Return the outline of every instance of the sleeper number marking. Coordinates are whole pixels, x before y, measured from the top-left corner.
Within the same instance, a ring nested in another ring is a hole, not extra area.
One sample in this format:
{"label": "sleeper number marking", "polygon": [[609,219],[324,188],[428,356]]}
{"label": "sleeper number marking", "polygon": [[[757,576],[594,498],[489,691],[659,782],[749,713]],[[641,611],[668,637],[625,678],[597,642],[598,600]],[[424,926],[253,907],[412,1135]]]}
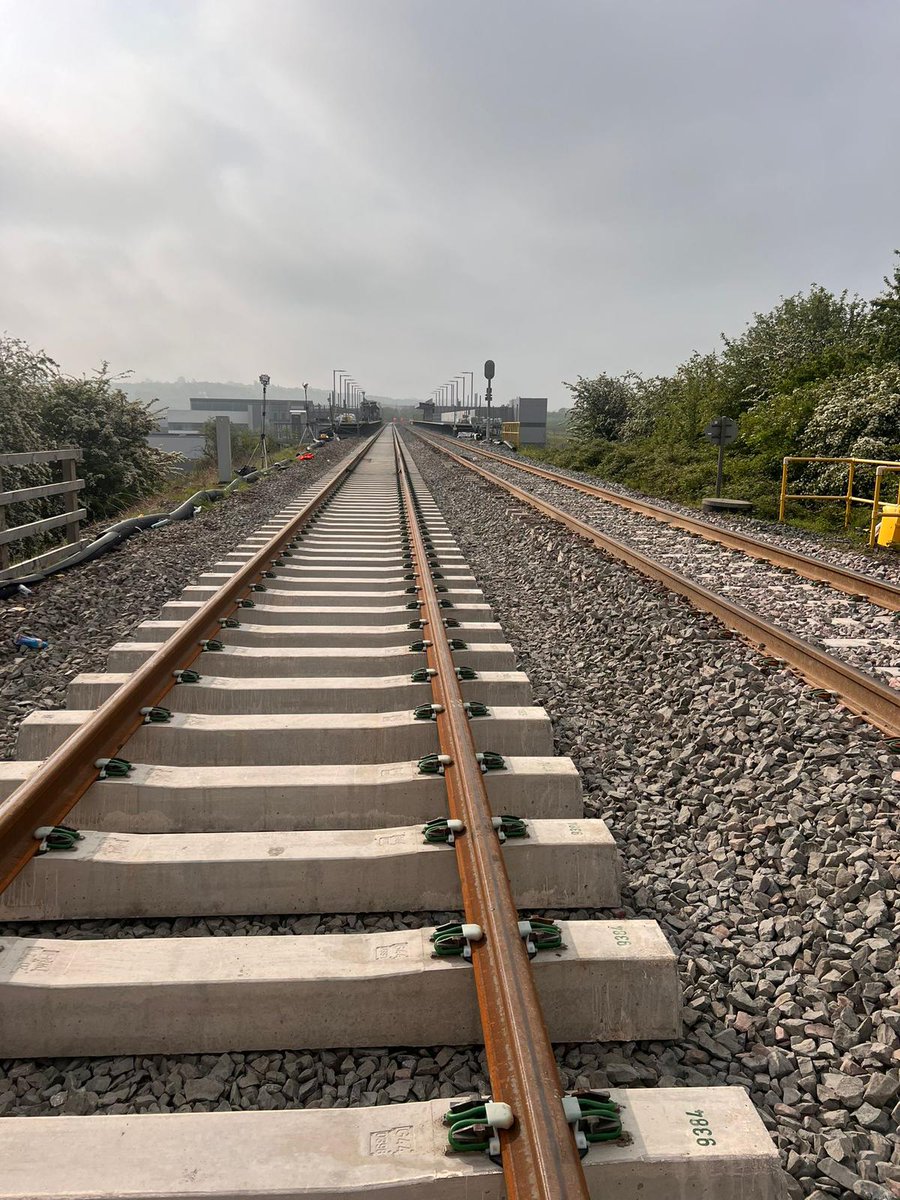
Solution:
{"label": "sleeper number marking", "polygon": [[686,1111],[697,1145],[703,1147],[717,1145],[713,1137],[711,1128],[701,1109],[696,1111]]}

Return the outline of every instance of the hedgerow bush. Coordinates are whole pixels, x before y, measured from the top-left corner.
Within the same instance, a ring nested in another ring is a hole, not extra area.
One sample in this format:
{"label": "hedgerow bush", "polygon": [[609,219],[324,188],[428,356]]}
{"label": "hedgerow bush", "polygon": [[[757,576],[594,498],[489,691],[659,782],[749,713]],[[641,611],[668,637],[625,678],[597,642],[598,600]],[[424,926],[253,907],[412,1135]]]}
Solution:
{"label": "hedgerow bush", "polygon": [[[81,447],[84,456],[78,472],[86,482],[80,498],[91,519],[108,518],[162,485],[169,473],[172,459],[149,445],[146,437],[155,427],[154,415],[139,402],[128,398],[109,374],[105,363],[93,378],[76,378],[63,374],[58,364],[43,352],[34,352],[22,340],[0,335],[0,453]],[[3,470],[3,489],[32,486],[51,481],[53,467],[38,465]],[[48,502],[17,506],[13,511],[16,525],[49,514]]]}
{"label": "hedgerow bush", "polygon": [[[545,454],[561,465],[594,472],[610,480],[674,499],[698,500],[714,482],[716,450],[703,439],[703,429],[713,416],[726,415],[738,419],[741,436],[726,455],[726,486],[730,492],[755,501],[763,515],[775,513],[783,457],[805,455],[900,459],[900,268],[885,278],[885,291],[870,301],[816,286],[780,301],[769,313],[756,314],[738,338],[723,337],[720,351],[694,354],[667,376],[642,377],[632,372],[616,377],[603,372],[568,385],[574,400],[567,416],[567,439]],[[842,472],[810,467],[802,476],[810,491],[833,492],[844,486],[834,481]]]}

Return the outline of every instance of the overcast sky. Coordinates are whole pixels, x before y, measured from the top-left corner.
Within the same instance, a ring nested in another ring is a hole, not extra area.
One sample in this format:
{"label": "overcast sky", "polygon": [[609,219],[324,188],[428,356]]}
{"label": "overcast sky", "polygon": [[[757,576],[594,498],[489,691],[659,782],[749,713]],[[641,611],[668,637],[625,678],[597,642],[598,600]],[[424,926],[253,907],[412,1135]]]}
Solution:
{"label": "overcast sky", "polygon": [[141,378],[253,379],[264,369],[279,383],[330,386],[332,367],[346,368],[372,393],[420,398],[459,371],[497,360],[496,396],[547,394],[554,408],[569,398],[560,381],[602,370],[660,372],[741,327],[750,314],[813,282],[874,294],[900,240],[900,3],[883,0],[0,0],[0,328],[45,348],[71,372],[88,371],[102,359]]}

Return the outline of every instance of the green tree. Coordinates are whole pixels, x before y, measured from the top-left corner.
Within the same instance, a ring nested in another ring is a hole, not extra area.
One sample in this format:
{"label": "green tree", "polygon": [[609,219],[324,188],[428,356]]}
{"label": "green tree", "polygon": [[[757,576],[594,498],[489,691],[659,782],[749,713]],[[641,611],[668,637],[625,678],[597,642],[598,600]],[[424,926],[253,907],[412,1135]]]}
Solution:
{"label": "green tree", "polygon": [[579,376],[576,383],[564,383],[572,393],[574,403],[568,414],[567,421],[569,430],[573,437],[581,441],[598,439],[612,441],[617,440],[622,434],[635,399],[633,383],[636,376],[615,377],[602,372],[597,377],[589,379]]}
{"label": "green tree", "polygon": [[818,385],[814,390],[815,407],[801,436],[804,452],[818,455],[897,459],[900,455],[900,362],[879,368],[873,367],[853,375]]}
{"label": "green tree", "polygon": [[804,384],[861,369],[872,357],[872,334],[868,305],[858,297],[849,297],[846,291],[837,297],[823,287],[815,285],[806,293],[798,293],[783,300],[768,313],[756,314],[740,338],[730,339],[723,335],[725,347],[721,357],[723,397],[729,401],[730,415],[735,415],[779,392],[788,392]]}
{"label": "green tree", "polygon": [[[2,335],[0,345],[0,453],[79,447],[85,452],[79,471],[86,483],[80,499],[94,519],[108,517],[161,486],[168,474],[171,457],[151,448],[146,437],[156,428],[153,413],[138,401],[129,399],[110,376],[105,363],[93,379],[64,376],[57,363],[42,351],[33,351],[23,340]],[[52,468],[42,465],[5,470],[4,486],[31,486],[51,481]],[[48,501],[35,503],[26,514],[26,506],[17,507],[14,515],[18,524],[59,510]]]}
{"label": "green tree", "polygon": [[[887,289],[872,301],[872,322],[875,332],[875,352],[878,361],[885,363],[900,362],[900,263],[894,267],[893,277],[885,276],[884,281]],[[895,251],[895,255],[900,255],[900,251]]]}
{"label": "green tree", "polygon": [[169,458],[148,444],[147,437],[157,426],[152,412],[139,402],[131,400],[117,387],[104,364],[94,379],[58,376],[52,380],[49,390],[42,398],[41,409],[42,441],[45,446],[79,446],[84,453],[80,471],[85,480],[84,501],[93,520],[108,517],[160,487],[168,476]]}
{"label": "green tree", "polygon": [[0,412],[2,416],[0,423],[0,453],[14,453],[37,449],[41,426],[40,413],[41,400],[60,371],[57,364],[44,353],[32,351],[23,340],[2,335],[0,339]]}
{"label": "green tree", "polygon": [[648,436],[670,445],[677,443],[692,445],[698,441],[707,422],[721,411],[727,412],[728,406],[722,396],[720,361],[715,353],[703,354],[696,352],[669,376],[659,376],[646,380],[638,380],[634,386],[635,402],[625,432],[625,437]]}

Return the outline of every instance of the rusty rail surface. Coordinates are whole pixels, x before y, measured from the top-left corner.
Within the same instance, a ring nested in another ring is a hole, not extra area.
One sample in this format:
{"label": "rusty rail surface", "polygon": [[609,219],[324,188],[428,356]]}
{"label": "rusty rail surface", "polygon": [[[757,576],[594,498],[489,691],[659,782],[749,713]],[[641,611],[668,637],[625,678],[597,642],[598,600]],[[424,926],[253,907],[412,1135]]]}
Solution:
{"label": "rusty rail surface", "polygon": [[606,534],[569,513],[515,485],[485,468],[464,458],[437,442],[423,439],[454,461],[591,542],[599,548],[684,597],[697,608],[709,613],[753,645],[782,660],[812,685],[834,694],[846,708],[864,717],[874,726],[893,737],[900,735],[900,693],[852,666],[818,649],[804,640],[766,621],[752,611],[730,601]]}
{"label": "rusty rail surface", "polygon": [[312,499],[207,601],[109,698],[0,806],[0,893],[6,888],[36,852],[40,841],[33,836],[36,828],[59,824],[98,777],[97,759],[113,758],[145,720],[140,710],[157,705],[176,684],[175,672],[186,669],[202,654],[202,642],[220,636],[222,620],[232,615],[282,551],[366,454],[373,439],[369,440],[328,478]]}
{"label": "rusty rail surface", "polygon": [[[828,584],[837,590],[855,596],[863,596],[875,604],[892,611],[900,611],[900,587],[786,548],[743,533],[721,527],[706,521],[675,512],[651,502],[621,495],[608,489],[570,478],[555,471],[477,447],[466,445],[466,452],[501,463],[670,525],[683,531],[790,570],[807,578]],[[442,448],[433,438],[414,430],[417,435],[436,448]]]}
{"label": "rusty rail surface", "polygon": [[427,666],[436,672],[432,677],[432,700],[441,707],[436,719],[440,750],[452,760],[444,769],[450,817],[462,821],[465,830],[456,837],[455,846],[466,921],[480,926],[485,936],[472,944],[472,960],[493,1100],[510,1105],[516,1121],[511,1129],[499,1131],[507,1200],[588,1200],[589,1194],[572,1132],[564,1116],[560,1078],[524,944],[518,929],[518,916],[506,869],[457,676],[432,575],[407,467],[406,451],[394,431],[400,484],[423,604]]}

